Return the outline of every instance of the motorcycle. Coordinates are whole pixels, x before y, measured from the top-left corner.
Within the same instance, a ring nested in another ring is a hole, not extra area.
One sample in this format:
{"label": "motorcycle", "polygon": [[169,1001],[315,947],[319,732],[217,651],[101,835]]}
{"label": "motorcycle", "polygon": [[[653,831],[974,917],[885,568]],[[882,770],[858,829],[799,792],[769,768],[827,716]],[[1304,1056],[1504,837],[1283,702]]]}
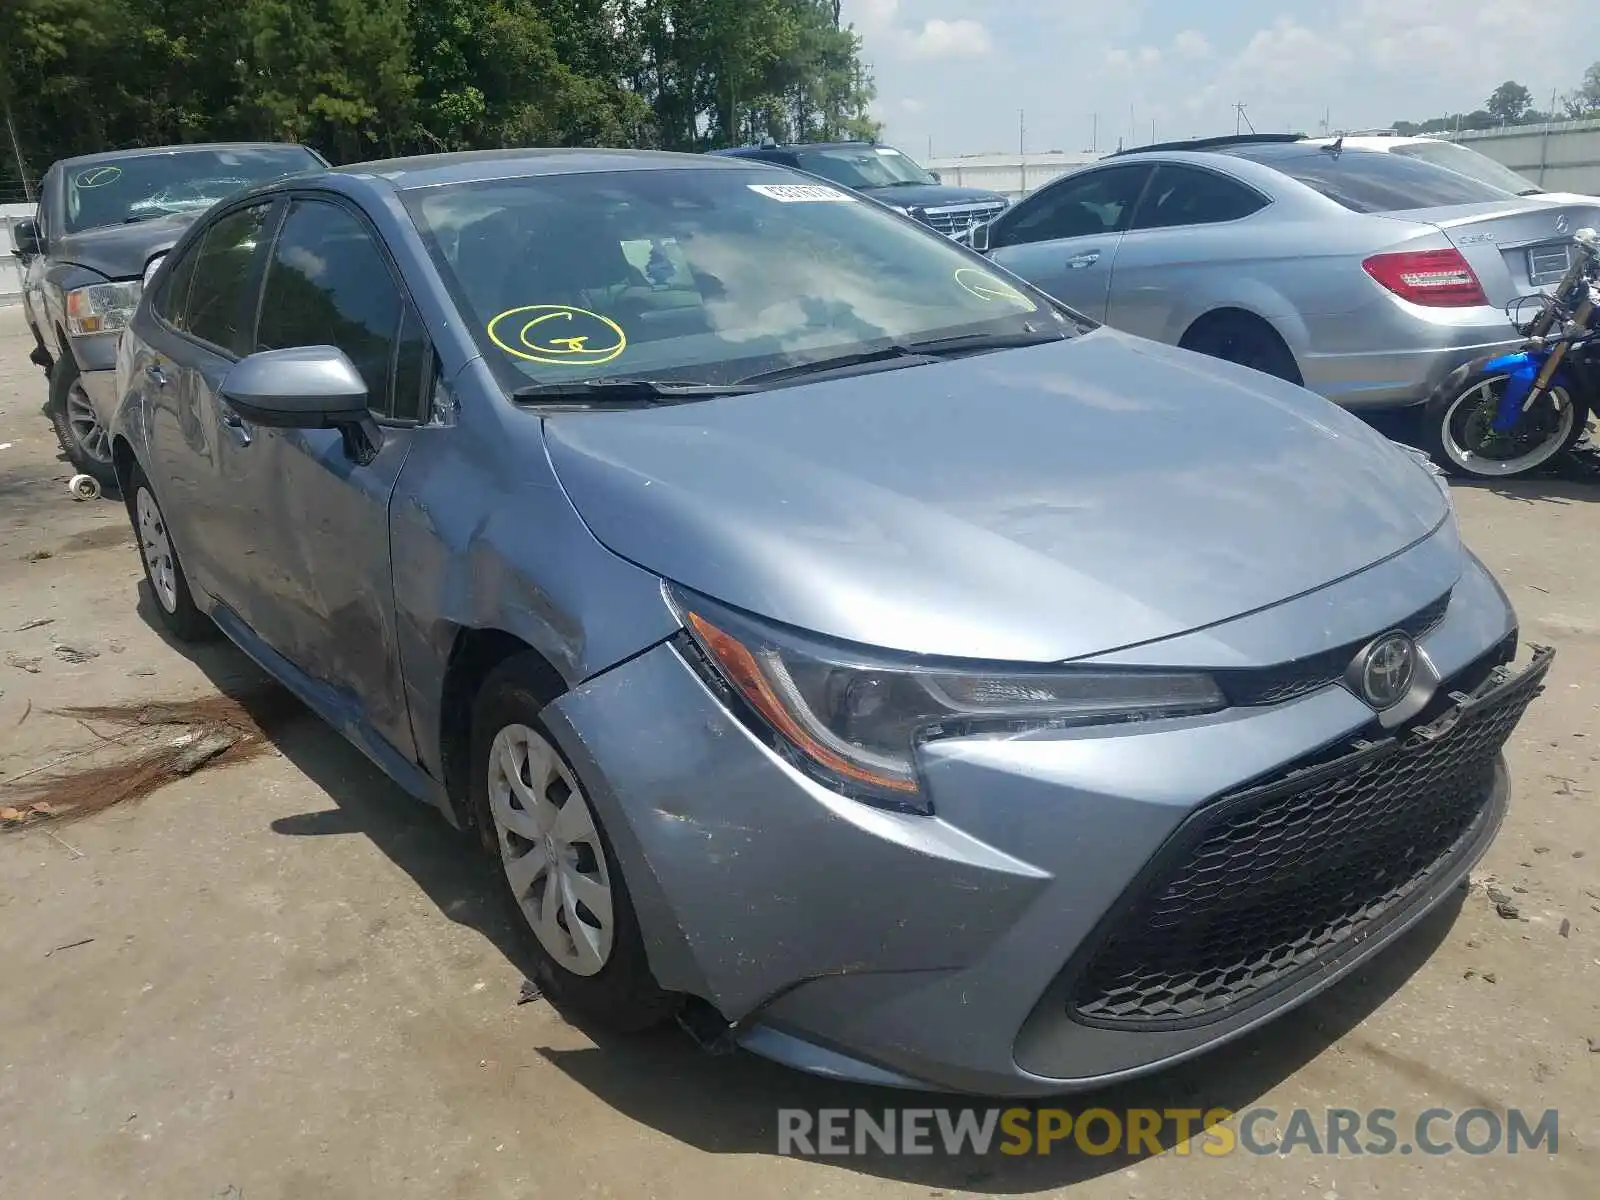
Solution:
{"label": "motorcycle", "polygon": [[1527,340],[1516,352],[1479,359],[1460,367],[1440,385],[1426,404],[1424,421],[1432,456],[1447,472],[1481,478],[1503,479],[1530,473],[1572,447],[1586,433],[1592,398],[1600,384],[1600,234],[1586,227],[1573,235],[1577,252],[1567,272],[1530,322],[1511,322]]}

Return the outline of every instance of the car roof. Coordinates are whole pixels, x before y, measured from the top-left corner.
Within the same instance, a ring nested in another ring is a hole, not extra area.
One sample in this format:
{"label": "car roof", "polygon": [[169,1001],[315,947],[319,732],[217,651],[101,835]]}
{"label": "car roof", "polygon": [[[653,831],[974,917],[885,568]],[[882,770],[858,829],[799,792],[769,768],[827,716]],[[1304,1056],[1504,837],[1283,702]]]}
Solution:
{"label": "car roof", "polygon": [[717,149],[706,152],[712,156],[735,157],[754,156],[775,151],[792,152],[808,149],[854,148],[869,149],[887,149],[883,144],[856,140],[842,140],[823,142],[792,142],[761,146],[743,146]]}
{"label": "car roof", "polygon": [[460,152],[366,161],[332,168],[329,173],[381,178],[400,191],[444,185],[501,179],[614,171],[683,170],[725,170],[742,166],[702,154],[654,151],[581,148],[519,148]]}
{"label": "car roof", "polygon": [[280,149],[310,149],[300,143],[286,142],[210,142],[138,147],[74,156],[57,160],[59,164],[77,166],[114,161],[124,161],[130,158],[163,155],[174,155],[191,152],[213,151]]}

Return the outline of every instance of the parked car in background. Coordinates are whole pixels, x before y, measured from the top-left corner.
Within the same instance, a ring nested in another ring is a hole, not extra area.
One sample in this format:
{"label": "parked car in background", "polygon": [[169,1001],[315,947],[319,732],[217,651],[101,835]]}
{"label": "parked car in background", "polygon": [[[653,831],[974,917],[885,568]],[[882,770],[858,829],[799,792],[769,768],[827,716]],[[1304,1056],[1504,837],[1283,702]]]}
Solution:
{"label": "parked car in background", "polygon": [[1502,749],[1549,668],[1546,651],[1517,667],[1517,620],[1493,576],[1461,545],[1447,489],[1418,457],[1308,393],[1261,374],[1093,325],[964,247],[813,175],[734,157],[526,149],[367,163],[256,188],[214,207],[159,266],[121,345],[112,449],[159,617],[180,638],[218,627],[412,792],[478,832],[547,994],[625,1030],[679,1016],[703,1039],[836,1077],[1006,1096],[1088,1088],[1175,1062],[1244,1034],[1353,970],[1454,891],[1496,833],[1509,789]]}
{"label": "parked car in background", "polygon": [[973,226],[993,219],[1008,207],[1009,201],[1002,195],[983,189],[944,185],[937,174],[921,167],[911,157],[888,145],[858,142],[778,144],[770,140],[762,145],[711,151],[718,155],[755,159],[805,171],[867,195],[891,207],[899,209],[946,235],[962,238]]}
{"label": "parked car in background", "polygon": [[288,173],[327,165],[314,151],[300,145],[241,143],[140,148],[64,159],[52,165],[41,180],[35,218],[16,225],[13,238],[24,267],[23,289],[26,315],[36,343],[31,359],[45,370],[51,383],[47,408],[62,448],[75,467],[109,486],[115,482],[105,430],[112,405],[116,342],[139,298],[142,282],[188,224],[218,199],[241,188]]}
{"label": "parked car in background", "polygon": [[1539,197],[1557,203],[1600,204],[1600,198],[1589,195],[1548,191],[1536,182],[1467,145],[1424,135],[1403,135],[1393,131],[1375,130],[1310,140],[1315,144],[1331,146],[1337,141],[1345,148],[1379,151],[1419,159],[1470,177],[1518,196]]}
{"label": "parked car in background", "polygon": [[1118,328],[1267,371],[1355,409],[1422,403],[1441,379],[1464,362],[1517,344],[1505,307],[1558,281],[1567,269],[1573,231],[1600,221],[1600,204],[1561,204],[1508,192],[1414,157],[1320,144],[1290,135],[1262,135],[1175,143],[1125,152],[1045,186],[975,233],[974,242],[998,263],[1088,315]]}

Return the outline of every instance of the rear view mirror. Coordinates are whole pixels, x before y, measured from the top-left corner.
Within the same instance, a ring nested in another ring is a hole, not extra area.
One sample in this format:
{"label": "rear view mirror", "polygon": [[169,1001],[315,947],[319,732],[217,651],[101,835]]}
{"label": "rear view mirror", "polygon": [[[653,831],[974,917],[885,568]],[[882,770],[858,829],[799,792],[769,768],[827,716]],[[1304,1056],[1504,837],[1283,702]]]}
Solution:
{"label": "rear view mirror", "polygon": [[942,183],[942,176],[940,172],[936,170],[929,170],[928,173],[936,183]]}
{"label": "rear view mirror", "polygon": [[975,226],[970,230],[967,240],[971,248],[981,253],[985,253],[990,249],[991,231],[989,223],[984,223]]}
{"label": "rear view mirror", "polygon": [[12,225],[12,238],[15,248],[13,253],[16,257],[24,259],[34,257],[42,252],[39,241],[37,225],[33,219],[24,219]]}
{"label": "rear view mirror", "polygon": [[229,370],[221,385],[222,396],[244,421],[260,426],[280,428],[338,428],[368,421],[368,388],[357,369],[343,352],[333,346],[312,346],[258,352],[241,360]]}

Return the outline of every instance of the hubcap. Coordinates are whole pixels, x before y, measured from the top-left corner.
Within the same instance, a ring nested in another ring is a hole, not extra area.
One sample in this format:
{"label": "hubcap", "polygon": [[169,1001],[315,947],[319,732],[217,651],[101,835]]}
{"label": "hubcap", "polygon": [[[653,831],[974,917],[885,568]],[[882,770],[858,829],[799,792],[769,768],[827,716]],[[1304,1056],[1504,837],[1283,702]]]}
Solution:
{"label": "hubcap", "polygon": [[1554,456],[1567,441],[1576,414],[1566,390],[1552,387],[1533,409],[1523,415],[1516,427],[1503,435],[1491,428],[1507,379],[1501,376],[1483,380],[1458,396],[1444,417],[1441,441],[1445,452],[1462,468],[1481,477],[1499,477],[1516,475],[1536,468]]}
{"label": "hubcap", "polygon": [[542,735],[524,725],[507,725],[494,737],[487,766],[490,808],[505,874],[524,916],[545,951],[561,966],[579,976],[593,976],[604,967],[612,951],[614,928],[612,892],[606,860],[591,811],[574,775]]}
{"label": "hubcap", "polygon": [[135,504],[141,548],[151,584],[159,603],[170,614],[175,614],[178,606],[177,571],[173,558],[170,540],[159,507],[147,487],[141,486],[137,489]]}
{"label": "hubcap", "polygon": [[80,381],[74,381],[68,389],[65,405],[67,420],[73,436],[83,453],[98,463],[110,465],[111,455],[107,433],[96,416],[88,396]]}

